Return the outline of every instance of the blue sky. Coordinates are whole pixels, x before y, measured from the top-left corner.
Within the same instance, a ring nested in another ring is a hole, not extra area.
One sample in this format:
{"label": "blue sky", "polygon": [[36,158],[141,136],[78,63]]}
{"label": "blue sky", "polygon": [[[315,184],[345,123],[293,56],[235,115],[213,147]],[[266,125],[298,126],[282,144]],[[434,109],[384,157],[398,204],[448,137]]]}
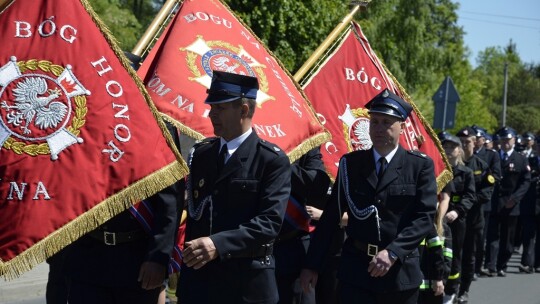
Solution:
{"label": "blue sky", "polygon": [[458,11],[458,25],[462,26],[465,32],[464,40],[471,52],[469,60],[473,66],[477,66],[476,59],[478,53],[487,47],[496,46],[503,48],[508,45],[510,38],[515,43],[520,57],[523,62],[540,64],[540,0],[460,0],[455,2],[460,4]]}

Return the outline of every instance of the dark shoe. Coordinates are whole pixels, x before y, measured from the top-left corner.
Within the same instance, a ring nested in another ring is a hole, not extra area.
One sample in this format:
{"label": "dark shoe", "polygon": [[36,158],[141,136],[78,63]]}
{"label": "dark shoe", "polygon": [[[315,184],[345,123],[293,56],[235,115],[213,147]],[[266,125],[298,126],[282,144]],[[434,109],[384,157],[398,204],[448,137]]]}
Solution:
{"label": "dark shoe", "polygon": [[457,302],[457,303],[461,304],[466,303],[468,303],[468,292],[464,292],[463,294],[458,297]]}
{"label": "dark shoe", "polygon": [[506,275],[505,271],[501,270],[497,271],[497,276],[500,277],[506,277]]}
{"label": "dark shoe", "polygon": [[540,267],[536,267],[535,270],[536,273],[540,273]]}
{"label": "dark shoe", "polygon": [[518,267],[519,271],[522,273],[526,273],[530,274],[534,272],[534,270],[529,266],[525,266],[520,264]]}
{"label": "dark shoe", "polygon": [[495,271],[486,269],[484,268],[483,267],[480,271],[480,276],[493,277],[496,273]]}

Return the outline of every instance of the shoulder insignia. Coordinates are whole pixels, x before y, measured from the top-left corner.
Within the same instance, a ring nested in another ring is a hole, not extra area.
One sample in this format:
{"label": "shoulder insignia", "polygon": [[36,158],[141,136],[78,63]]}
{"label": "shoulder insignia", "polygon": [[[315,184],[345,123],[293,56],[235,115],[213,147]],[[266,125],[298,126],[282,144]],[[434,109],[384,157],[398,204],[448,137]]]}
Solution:
{"label": "shoulder insignia", "polygon": [[219,140],[219,137],[209,137],[197,142],[193,145],[193,149],[196,149],[207,144],[214,142],[215,140]]}
{"label": "shoulder insignia", "polygon": [[426,158],[427,158],[427,155],[417,150],[408,150],[408,153],[419,157]]}
{"label": "shoulder insignia", "polygon": [[277,154],[283,153],[285,152],[276,145],[263,139],[262,138],[259,142],[261,145],[262,146],[271,151],[272,151]]}
{"label": "shoulder insignia", "polygon": [[491,184],[495,184],[495,179],[493,175],[489,174],[487,177],[487,181]]}
{"label": "shoulder insignia", "polygon": [[474,170],[474,175],[478,175],[482,174],[482,171],[480,170],[476,170],[475,172]]}

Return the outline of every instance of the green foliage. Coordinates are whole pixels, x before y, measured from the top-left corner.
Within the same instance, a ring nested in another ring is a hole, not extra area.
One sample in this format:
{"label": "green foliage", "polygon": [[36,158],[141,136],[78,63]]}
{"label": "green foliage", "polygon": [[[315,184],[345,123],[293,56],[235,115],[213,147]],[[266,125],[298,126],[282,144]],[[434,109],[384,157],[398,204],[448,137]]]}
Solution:
{"label": "green foliage", "polygon": [[318,46],[348,12],[347,1],[313,0],[225,0],[226,4],[244,21],[265,44],[282,62],[289,71],[296,71],[309,57]]}
{"label": "green foliage", "polygon": [[96,13],[107,26],[117,40],[122,49],[129,51],[137,44],[145,29],[155,16],[156,12],[151,0],[132,0],[128,1],[124,0],[89,0],[89,2]]}

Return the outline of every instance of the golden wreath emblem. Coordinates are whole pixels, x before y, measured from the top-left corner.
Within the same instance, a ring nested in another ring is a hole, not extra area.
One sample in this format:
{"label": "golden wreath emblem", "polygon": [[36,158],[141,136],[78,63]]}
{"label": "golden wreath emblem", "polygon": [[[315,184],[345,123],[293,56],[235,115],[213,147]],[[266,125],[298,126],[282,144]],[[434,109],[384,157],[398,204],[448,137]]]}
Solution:
{"label": "golden wreath emblem", "polygon": [[12,56],[9,62],[0,67],[0,147],[12,151],[17,154],[26,154],[31,156],[46,155],[51,154],[51,160],[57,160],[59,153],[76,143],[82,144],[83,140],[79,135],[85,123],[85,118],[88,111],[86,96],[91,94],[80,82],[73,73],[71,65],[62,66],[54,64],[50,61],[33,59],[26,61],[17,61],[15,56]]}

